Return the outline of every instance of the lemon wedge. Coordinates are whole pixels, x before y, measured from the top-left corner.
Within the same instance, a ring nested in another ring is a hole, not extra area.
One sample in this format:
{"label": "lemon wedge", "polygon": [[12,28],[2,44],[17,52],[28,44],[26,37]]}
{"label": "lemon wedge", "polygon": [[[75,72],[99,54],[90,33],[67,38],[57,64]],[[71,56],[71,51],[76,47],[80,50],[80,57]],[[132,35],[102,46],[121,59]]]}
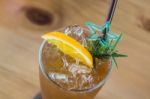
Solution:
{"label": "lemon wedge", "polygon": [[63,52],[63,53],[68,55],[75,59],[77,59],[82,63],[89,67],[89,68],[93,68],[93,60],[92,56],[87,49],[83,47],[80,43],[71,37],[61,32],[51,32],[49,33],[48,33],[42,36],[42,38],[48,41],[48,43],[55,45],[56,45],[59,50]]}

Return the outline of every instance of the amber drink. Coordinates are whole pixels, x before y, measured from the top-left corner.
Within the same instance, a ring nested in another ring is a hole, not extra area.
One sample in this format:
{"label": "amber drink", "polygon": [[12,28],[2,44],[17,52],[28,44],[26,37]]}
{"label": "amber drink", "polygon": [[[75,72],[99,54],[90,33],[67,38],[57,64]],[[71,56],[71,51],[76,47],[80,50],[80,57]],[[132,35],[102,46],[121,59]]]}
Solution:
{"label": "amber drink", "polygon": [[[44,40],[40,48],[39,55],[39,62],[40,66],[39,70],[40,74],[40,81],[41,89],[42,99],[93,99],[105,83],[107,80],[110,74],[111,74],[112,68],[111,62],[109,58],[97,59],[95,59],[95,66],[93,69],[89,68],[84,64],[80,63],[78,59],[74,59],[68,55],[65,54],[59,50],[56,46],[51,44]],[[85,39],[86,36],[88,36],[88,29],[82,28],[80,26],[74,25],[76,26],[70,26],[60,30],[62,32],[75,39],[80,42],[83,46],[87,47],[88,46],[87,42],[88,43]]]}

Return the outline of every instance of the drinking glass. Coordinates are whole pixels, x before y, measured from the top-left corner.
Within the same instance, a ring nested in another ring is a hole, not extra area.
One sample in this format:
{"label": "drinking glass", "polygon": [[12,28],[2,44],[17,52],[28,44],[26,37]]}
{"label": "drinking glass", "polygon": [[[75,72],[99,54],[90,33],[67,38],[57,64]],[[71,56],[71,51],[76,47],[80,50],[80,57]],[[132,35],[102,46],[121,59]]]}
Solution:
{"label": "drinking glass", "polygon": [[[40,81],[41,91],[42,99],[80,99],[78,98],[85,99],[94,99],[94,98],[99,91],[108,79],[111,74],[112,70],[112,64],[110,59],[108,58],[103,61],[103,64],[102,64],[98,66],[102,68],[99,71],[99,77],[100,75],[102,79],[101,80],[98,84],[90,88],[83,89],[79,90],[67,90],[58,85],[54,80],[50,78],[47,72],[46,72],[48,68],[45,65],[51,66],[51,64],[57,64],[57,59],[51,58],[49,57],[53,57],[53,52],[51,52],[51,46],[47,41],[43,41],[43,43],[41,45],[39,52],[39,71]],[[90,31],[86,28],[83,28],[84,32],[88,33]],[[58,30],[59,31],[64,32],[65,30],[65,28]],[[50,64],[47,64],[50,59],[52,59]]]}

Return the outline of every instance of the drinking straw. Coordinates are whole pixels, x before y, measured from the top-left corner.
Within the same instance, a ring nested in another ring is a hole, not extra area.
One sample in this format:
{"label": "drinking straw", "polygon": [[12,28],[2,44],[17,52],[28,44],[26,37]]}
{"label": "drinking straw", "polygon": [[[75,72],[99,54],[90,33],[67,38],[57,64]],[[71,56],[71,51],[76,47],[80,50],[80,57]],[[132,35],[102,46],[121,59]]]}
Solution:
{"label": "drinking straw", "polygon": [[[112,0],[110,6],[108,14],[106,21],[106,22],[110,22],[110,24],[111,24],[115,11],[118,0]],[[106,27],[103,32],[104,36],[103,37],[105,41],[107,37],[106,32]]]}

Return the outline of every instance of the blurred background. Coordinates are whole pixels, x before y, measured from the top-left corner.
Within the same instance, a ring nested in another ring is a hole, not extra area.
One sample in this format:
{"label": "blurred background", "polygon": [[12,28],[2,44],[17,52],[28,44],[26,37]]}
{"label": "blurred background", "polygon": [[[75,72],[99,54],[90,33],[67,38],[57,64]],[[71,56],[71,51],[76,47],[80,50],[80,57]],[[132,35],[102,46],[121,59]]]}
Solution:
{"label": "blurred background", "polygon": [[[0,99],[31,99],[36,93],[40,91],[39,85],[38,72],[38,50],[40,45],[42,41],[41,36],[45,33],[69,25],[77,24],[84,25],[84,22],[91,21],[97,24],[102,25],[105,21],[107,14],[110,2],[110,0],[0,0]],[[120,52],[128,54],[128,58],[117,59],[118,63],[118,69],[114,68],[113,74],[111,78],[99,93],[95,99],[150,99],[150,34],[150,0],[119,0],[118,4],[111,28],[112,32],[120,33],[120,32],[124,33],[124,37],[123,41],[119,45]]]}

